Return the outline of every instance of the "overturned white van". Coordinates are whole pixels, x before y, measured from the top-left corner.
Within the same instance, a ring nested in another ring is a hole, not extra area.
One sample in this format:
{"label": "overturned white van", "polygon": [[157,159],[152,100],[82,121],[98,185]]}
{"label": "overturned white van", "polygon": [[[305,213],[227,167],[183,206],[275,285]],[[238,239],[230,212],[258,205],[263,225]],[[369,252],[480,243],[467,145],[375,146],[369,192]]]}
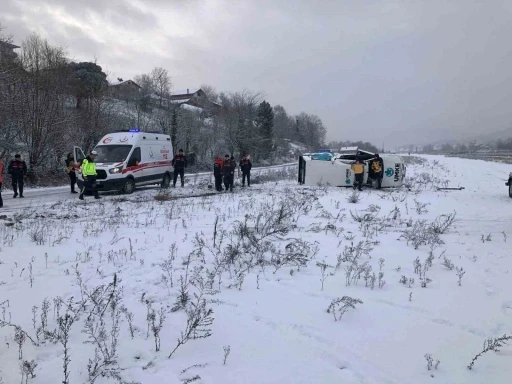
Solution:
{"label": "overturned white van", "polygon": [[[142,132],[138,129],[131,129],[105,135],[99,142],[94,149],[98,154],[95,160],[97,173],[97,191],[118,191],[130,194],[139,186],[157,184],[165,188],[169,187],[171,181],[173,152],[171,137],[162,133],[152,132]],[[75,164],[81,164],[87,155],[79,148],[74,146],[74,156]],[[78,172],[77,182],[80,188],[83,181],[82,175]]]}
{"label": "overturned white van", "polygon": [[[322,159],[314,154],[306,154],[299,157],[298,183],[315,186],[320,185],[328,185],[338,187],[353,187],[355,178],[350,166],[357,156],[365,162],[364,184],[371,184],[372,180],[368,178],[368,163],[376,154],[367,151],[361,150],[356,147],[342,148],[339,153],[333,153],[330,160]],[[382,186],[383,188],[398,187],[402,186],[406,171],[405,163],[402,157],[398,155],[384,154],[380,155],[384,163]]]}

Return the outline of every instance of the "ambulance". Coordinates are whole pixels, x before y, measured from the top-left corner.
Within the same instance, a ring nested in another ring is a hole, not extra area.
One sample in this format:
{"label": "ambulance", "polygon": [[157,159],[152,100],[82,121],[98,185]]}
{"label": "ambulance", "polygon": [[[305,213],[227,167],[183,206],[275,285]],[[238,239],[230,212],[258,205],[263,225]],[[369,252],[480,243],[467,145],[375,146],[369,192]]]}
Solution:
{"label": "ambulance", "polygon": [[[131,194],[139,186],[157,185],[167,189],[171,183],[173,151],[171,137],[159,132],[143,132],[139,129],[131,129],[108,134],[104,136],[94,148],[98,154],[95,160],[97,173],[97,188],[99,192],[116,191]],[[74,156],[75,164],[81,165],[87,154],[78,147],[74,147]],[[78,168],[77,177],[77,183],[80,189],[84,180]]]}
{"label": "ambulance", "polygon": [[[356,147],[343,147],[337,153],[331,152],[329,156],[319,156],[325,153],[305,154],[299,157],[298,180],[299,184],[315,186],[322,185],[328,185],[338,187],[352,187],[354,184],[355,176],[351,168],[351,164],[355,159],[357,155],[364,163],[364,176],[363,183],[373,185],[372,180],[368,178],[368,163],[376,154],[362,150]],[[401,156],[389,154],[380,154],[384,164],[382,186],[384,188],[401,187],[405,178],[406,170],[405,162]]]}

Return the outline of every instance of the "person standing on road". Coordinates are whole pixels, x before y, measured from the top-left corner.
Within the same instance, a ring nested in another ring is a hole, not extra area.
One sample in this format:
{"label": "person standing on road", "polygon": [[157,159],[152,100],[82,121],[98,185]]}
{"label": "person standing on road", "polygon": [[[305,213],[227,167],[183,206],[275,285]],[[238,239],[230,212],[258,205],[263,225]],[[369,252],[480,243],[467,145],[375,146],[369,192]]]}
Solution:
{"label": "person standing on road", "polygon": [[91,191],[96,199],[100,199],[96,186],[97,175],[96,168],[96,164],[93,162],[97,155],[97,151],[91,151],[89,156],[88,156],[83,160],[81,168],[84,181],[84,183],[79,196],[79,200],[84,200],[84,191]]}
{"label": "person standing on road", "polygon": [[377,182],[377,189],[381,189],[382,185],[383,173],[384,164],[383,163],[383,159],[378,155],[380,154],[375,154],[374,158],[369,162],[369,172],[371,175],[372,180],[376,180]]}
{"label": "person standing on road", "polygon": [[252,166],[252,164],[250,160],[250,155],[246,154],[240,161],[239,165],[242,172],[242,187],[244,187],[246,178],[247,178],[247,186],[250,187],[250,173]]}
{"label": "person standing on road", "polygon": [[233,191],[234,173],[236,166],[233,158],[231,160],[228,154],[226,154],[223,163],[222,171],[223,173],[223,180],[225,188],[226,191],[230,190],[232,193]]}
{"label": "person standing on road", "polygon": [[184,187],[184,170],[187,165],[187,161],[183,151],[183,149],[179,149],[178,154],[173,158],[172,163],[171,163],[174,168],[173,188],[174,186],[175,188],[177,180],[179,174],[181,181],[181,186]]}
{"label": "person standing on road", "polygon": [[364,178],[364,163],[359,158],[355,158],[357,159],[352,163],[351,168],[355,175],[355,179],[353,187],[355,191],[356,187],[359,191],[362,191],[362,187]]}
{"label": "person standing on road", "polygon": [[18,198],[18,189],[20,198],[23,198],[24,180],[25,175],[26,177],[27,171],[27,167],[25,161],[21,160],[21,155],[15,154],[15,159],[11,161],[8,167],[8,172],[11,176],[12,180],[13,193],[14,192],[13,198]]}
{"label": "person standing on road", "polygon": [[68,153],[67,157],[65,161],[66,167],[66,172],[68,175],[70,179],[71,192],[72,194],[76,194],[77,193],[75,189],[76,182],[77,178],[76,175],[74,158],[72,153]]}
{"label": "person standing on road", "polygon": [[222,184],[222,175],[223,161],[221,156],[219,154],[216,159],[214,163],[214,171],[215,185],[215,189],[219,192],[223,191]]}
{"label": "person standing on road", "polygon": [[2,191],[3,178],[3,174],[4,166],[2,161],[0,158],[0,208],[4,207],[3,206],[3,202],[1,193]]}

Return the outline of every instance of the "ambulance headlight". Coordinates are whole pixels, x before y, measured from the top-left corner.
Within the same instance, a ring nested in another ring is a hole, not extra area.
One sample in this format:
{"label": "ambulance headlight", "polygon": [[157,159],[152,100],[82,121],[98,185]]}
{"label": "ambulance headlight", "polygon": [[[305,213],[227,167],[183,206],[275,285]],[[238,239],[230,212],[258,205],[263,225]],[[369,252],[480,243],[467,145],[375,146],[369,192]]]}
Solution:
{"label": "ambulance headlight", "polygon": [[120,167],[116,167],[109,170],[109,173],[112,174],[117,174],[122,172],[123,168],[122,166]]}

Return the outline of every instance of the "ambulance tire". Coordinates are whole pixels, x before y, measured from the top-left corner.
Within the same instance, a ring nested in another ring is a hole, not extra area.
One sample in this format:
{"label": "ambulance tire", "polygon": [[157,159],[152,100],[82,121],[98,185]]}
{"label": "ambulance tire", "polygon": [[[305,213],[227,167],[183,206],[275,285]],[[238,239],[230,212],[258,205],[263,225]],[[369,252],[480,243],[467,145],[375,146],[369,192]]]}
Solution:
{"label": "ambulance tire", "polygon": [[169,173],[165,173],[161,184],[161,188],[169,188],[170,186],[171,181],[171,177]]}
{"label": "ambulance tire", "polygon": [[132,194],[135,190],[135,181],[133,177],[130,177],[126,179],[124,187],[123,186],[122,192],[125,194]]}

